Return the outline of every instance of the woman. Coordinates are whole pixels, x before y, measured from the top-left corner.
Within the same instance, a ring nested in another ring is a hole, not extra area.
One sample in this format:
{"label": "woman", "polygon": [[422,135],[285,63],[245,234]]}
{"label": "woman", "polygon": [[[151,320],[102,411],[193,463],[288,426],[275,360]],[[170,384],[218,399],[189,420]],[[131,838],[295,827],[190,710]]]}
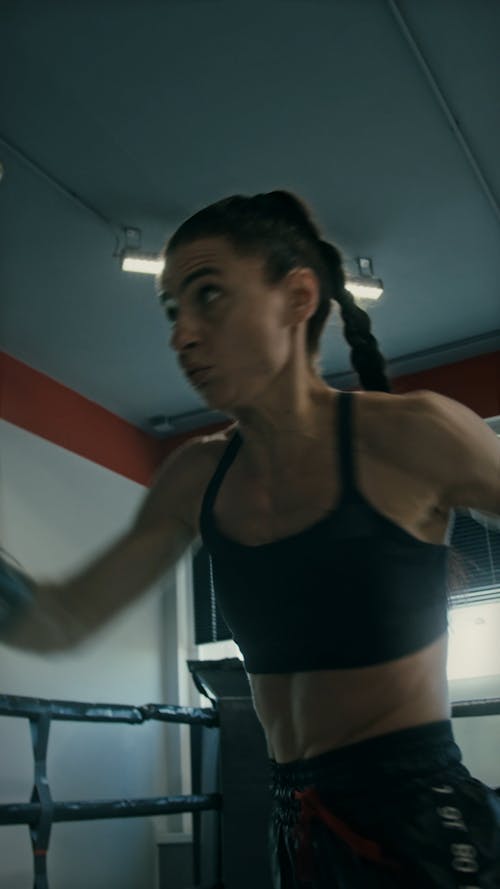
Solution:
{"label": "woman", "polygon": [[[341,256],[334,246],[324,242],[303,205],[290,193],[278,192],[249,198],[236,196],[204,209],[181,226],[168,243],[160,286],[162,302],[174,326],[172,343],[186,372],[209,404],[239,421],[234,436],[216,443],[196,511],[204,543],[210,552],[215,594],[244,657],[257,711],[267,737],[274,805],[269,838],[275,888],[349,886],[500,887],[500,803],[492,790],[470,776],[453,739],[446,675],[446,567],[451,505],[444,496],[451,450],[438,456],[448,409],[475,416],[457,403],[426,393],[393,397],[368,317],[346,291]],[[367,393],[354,399],[328,388],[317,372],[318,340],[330,313],[332,298],[339,303],[353,364]],[[498,466],[498,441],[483,423],[490,464]],[[493,509],[498,490],[480,504]]]}
{"label": "woman", "polygon": [[[208,403],[237,421],[230,429],[190,449],[196,462],[179,459],[163,471],[133,527],[154,529],[146,535],[128,534],[57,601],[78,627],[117,612],[117,592],[129,601],[154,578],[146,563],[165,569],[167,542],[174,556],[199,532],[210,553],[214,590],[223,613],[244,656],[256,710],[267,740],[273,803],[269,840],[275,889],[306,887],[453,887],[490,889],[500,886],[500,803],[491,789],[469,775],[453,737],[446,675],[447,617],[446,585],[450,513],[460,506],[493,513],[500,502],[499,449],[495,434],[471,411],[454,401],[428,392],[393,396],[369,319],[346,290],[340,251],[323,240],[302,202],[287,192],[275,192],[250,198],[234,196],[202,210],[182,225],[166,245],[160,300],[173,324],[172,343],[183,368]],[[352,361],[366,392],[340,393],[323,383],[318,366],[319,341],[334,299],[339,304]],[[21,609],[29,582],[6,569],[0,589],[8,615]],[[173,493],[183,505],[182,539],[173,547],[174,525],[165,534],[158,523]],[[50,595],[34,597],[50,617]]]}

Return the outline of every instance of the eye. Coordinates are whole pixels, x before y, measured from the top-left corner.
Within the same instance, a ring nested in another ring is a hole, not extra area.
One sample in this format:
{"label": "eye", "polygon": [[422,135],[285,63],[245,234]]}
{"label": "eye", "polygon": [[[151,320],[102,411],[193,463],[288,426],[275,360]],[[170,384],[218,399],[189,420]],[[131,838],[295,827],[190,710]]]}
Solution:
{"label": "eye", "polygon": [[167,317],[170,322],[175,323],[177,315],[177,306],[174,300],[170,300],[172,301],[167,300],[164,304],[165,313]]}
{"label": "eye", "polygon": [[159,296],[160,303],[165,312],[168,319],[174,323],[177,311],[177,306],[176,301],[168,297],[163,293],[160,293]]}
{"label": "eye", "polygon": [[[202,302],[206,302],[205,297],[207,293],[213,293],[220,294],[220,290],[218,286],[211,284],[201,286],[197,292],[197,298],[203,297]],[[210,299],[209,303],[212,301]]]}
{"label": "eye", "polygon": [[[214,293],[218,295],[222,292],[218,286],[211,284],[207,284],[201,286],[196,293],[196,298],[203,303],[210,305],[212,300],[208,300],[207,295]],[[164,302],[164,306],[168,320],[173,324],[177,319],[178,309],[177,302],[172,299],[168,299]]]}

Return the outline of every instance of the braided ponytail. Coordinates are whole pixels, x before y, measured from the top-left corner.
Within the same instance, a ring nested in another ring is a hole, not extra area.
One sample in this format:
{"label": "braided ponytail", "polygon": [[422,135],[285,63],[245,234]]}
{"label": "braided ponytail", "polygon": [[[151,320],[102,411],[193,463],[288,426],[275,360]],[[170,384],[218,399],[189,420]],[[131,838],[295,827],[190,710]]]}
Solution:
{"label": "braided ponytail", "polygon": [[333,286],[333,297],[339,304],[344,325],[344,335],[351,348],[351,361],[359,376],[365,390],[391,392],[392,388],[386,374],[386,362],[378,346],[378,342],[371,332],[371,320],[368,314],[357,305],[352,295],[345,287],[345,279],[341,264],[340,254],[332,245],[320,239],[321,252],[331,274]]}

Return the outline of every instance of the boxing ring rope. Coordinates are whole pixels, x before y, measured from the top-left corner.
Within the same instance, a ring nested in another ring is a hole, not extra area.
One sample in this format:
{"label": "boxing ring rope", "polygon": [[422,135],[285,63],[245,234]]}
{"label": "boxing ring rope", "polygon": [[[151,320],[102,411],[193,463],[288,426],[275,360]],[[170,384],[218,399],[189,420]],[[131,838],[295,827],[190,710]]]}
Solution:
{"label": "boxing ring rope", "polygon": [[139,707],[123,705],[61,701],[6,695],[0,695],[0,716],[29,718],[35,766],[35,778],[30,803],[0,804],[0,825],[29,824],[34,860],[34,889],[49,889],[46,862],[52,824],[62,822],[199,812],[220,809],[222,803],[220,794],[156,797],[158,798],[54,802],[51,796],[46,769],[46,762],[50,724],[54,719],[58,721],[124,723],[137,725],[152,720],[215,728],[219,725],[218,713],[211,709],[149,704]]}
{"label": "boxing ring rope", "polygon": [[[53,720],[81,722],[117,722],[137,725],[152,720],[211,728],[220,728],[220,715],[215,709],[148,704],[140,707],[102,703],[86,703],[4,695],[0,695],[0,716],[29,718],[35,766],[35,778],[30,803],[0,804],[0,826],[25,824],[29,826],[34,862],[34,889],[49,889],[46,862],[52,824],[59,822],[165,815],[206,811],[222,811],[222,797],[220,793],[139,799],[124,799],[54,802],[51,795],[46,770],[46,762],[50,725]],[[457,702],[452,705],[452,718],[500,715],[500,697]],[[500,787],[495,790],[500,796]]]}

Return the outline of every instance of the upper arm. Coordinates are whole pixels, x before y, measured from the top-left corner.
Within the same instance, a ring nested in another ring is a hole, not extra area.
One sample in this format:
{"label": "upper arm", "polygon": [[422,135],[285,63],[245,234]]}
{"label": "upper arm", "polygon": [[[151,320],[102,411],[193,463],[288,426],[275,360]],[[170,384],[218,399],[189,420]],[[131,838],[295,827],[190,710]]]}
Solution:
{"label": "upper arm", "polygon": [[467,508],[500,515],[500,440],[483,419],[463,404],[440,394],[429,391],[415,393],[415,405],[423,422],[420,426],[422,438],[416,445],[424,447],[430,459],[435,461],[436,476],[441,488],[443,506],[450,508]]}

